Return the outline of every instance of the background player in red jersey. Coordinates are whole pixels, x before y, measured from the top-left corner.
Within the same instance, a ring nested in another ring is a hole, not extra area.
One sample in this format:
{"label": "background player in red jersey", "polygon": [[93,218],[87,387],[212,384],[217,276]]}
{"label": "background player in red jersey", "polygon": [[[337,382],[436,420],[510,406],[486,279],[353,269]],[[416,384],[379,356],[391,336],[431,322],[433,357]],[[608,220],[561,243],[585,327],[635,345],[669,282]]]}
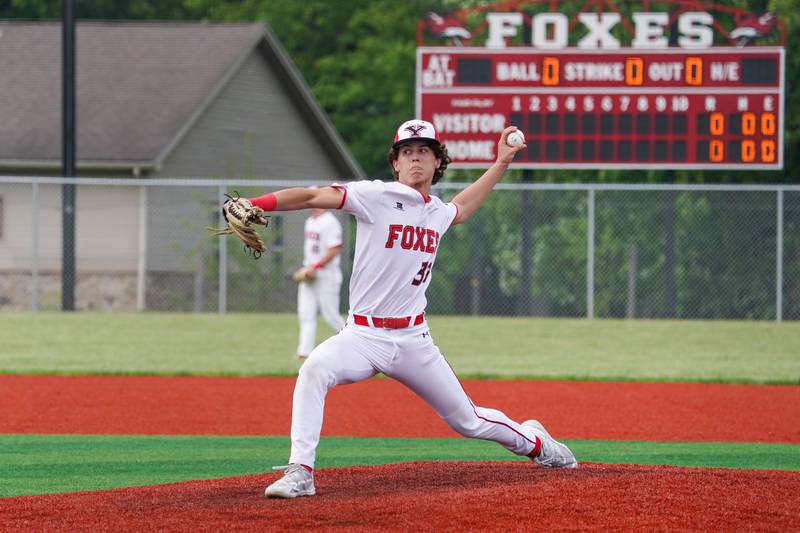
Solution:
{"label": "background player in red jersey", "polygon": [[433,340],[425,320],[426,296],[441,239],[450,226],[464,222],[478,209],[502,177],[517,152],[526,148],[525,144],[512,147],[505,140],[517,128],[508,126],[499,137],[496,162],[478,179],[447,203],[430,194],[431,186],[440,180],[450,160],[432,124],[421,120],[410,120],[399,126],[388,157],[396,182],[360,181],[317,189],[291,188],[251,199],[252,204],[268,212],[316,208],[343,209],[357,218],[355,253],[350,286],[350,311],[345,328],[315,348],[301,368],[294,391],[289,465],[275,468],[284,471],[284,476],[265,489],[268,497],[290,498],[315,495],[313,468],[322,425],[325,396],[332,386],[358,382],[382,373],[403,383],[430,405],[452,429],[465,436],[495,441],[516,455],[527,456],[544,467],[577,468],[577,461],[568,447],[552,438],[539,422],[531,419],[520,424],[497,410],[474,405]]}

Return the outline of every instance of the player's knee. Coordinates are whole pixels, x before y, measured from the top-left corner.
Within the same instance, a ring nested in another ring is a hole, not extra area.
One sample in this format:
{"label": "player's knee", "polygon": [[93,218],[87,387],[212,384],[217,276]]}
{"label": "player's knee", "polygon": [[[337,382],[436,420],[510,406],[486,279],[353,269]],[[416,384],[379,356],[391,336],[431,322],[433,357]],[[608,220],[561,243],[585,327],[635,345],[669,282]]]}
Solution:
{"label": "player's knee", "polygon": [[445,418],[446,423],[455,431],[465,437],[478,437],[481,426],[480,421],[473,413],[463,413],[457,415]]}
{"label": "player's knee", "polygon": [[303,364],[300,369],[298,379],[303,381],[321,383],[330,388],[335,382],[335,371],[325,362],[324,358],[314,357],[309,357]]}

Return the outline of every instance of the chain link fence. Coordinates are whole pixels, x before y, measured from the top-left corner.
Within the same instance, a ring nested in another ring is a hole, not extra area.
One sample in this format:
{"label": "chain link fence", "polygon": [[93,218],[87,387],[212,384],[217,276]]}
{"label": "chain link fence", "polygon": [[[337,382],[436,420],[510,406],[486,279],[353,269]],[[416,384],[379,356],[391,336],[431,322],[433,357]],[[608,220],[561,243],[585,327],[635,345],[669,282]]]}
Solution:
{"label": "chain link fence", "polygon": [[[443,240],[428,292],[429,313],[445,314],[569,317],[785,320],[800,320],[800,186],[586,185],[500,184],[469,222],[451,229]],[[216,312],[295,312],[296,287],[289,276],[302,260],[304,212],[275,213],[264,236],[270,250],[258,261],[247,255],[233,238],[211,237],[206,227],[223,227],[218,208],[224,193],[236,190],[246,197],[289,186],[310,185],[314,182],[252,180],[74,179],[77,200],[75,308],[81,310]],[[64,178],[4,177],[0,179],[0,310],[57,310],[61,308],[61,197]],[[347,231],[342,262],[346,280],[351,267],[355,221],[348,214],[338,213]],[[465,184],[439,183],[434,192],[446,200],[454,196]],[[347,312],[347,282],[343,285],[342,312]]]}

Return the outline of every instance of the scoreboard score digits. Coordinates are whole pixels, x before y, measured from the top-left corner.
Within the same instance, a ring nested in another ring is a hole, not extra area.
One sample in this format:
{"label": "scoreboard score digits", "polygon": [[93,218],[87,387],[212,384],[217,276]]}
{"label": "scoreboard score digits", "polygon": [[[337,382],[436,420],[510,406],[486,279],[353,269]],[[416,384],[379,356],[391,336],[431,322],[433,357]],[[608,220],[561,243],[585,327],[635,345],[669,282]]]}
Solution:
{"label": "scoreboard score digits", "polygon": [[455,168],[482,168],[494,162],[499,131],[512,124],[525,132],[528,149],[516,155],[514,168],[782,169],[783,123],[784,49],[772,47],[650,50],[646,49],[585,50],[566,49],[553,51],[524,47],[496,50],[480,47],[419,47],[417,54],[417,116],[434,123],[448,149]]}

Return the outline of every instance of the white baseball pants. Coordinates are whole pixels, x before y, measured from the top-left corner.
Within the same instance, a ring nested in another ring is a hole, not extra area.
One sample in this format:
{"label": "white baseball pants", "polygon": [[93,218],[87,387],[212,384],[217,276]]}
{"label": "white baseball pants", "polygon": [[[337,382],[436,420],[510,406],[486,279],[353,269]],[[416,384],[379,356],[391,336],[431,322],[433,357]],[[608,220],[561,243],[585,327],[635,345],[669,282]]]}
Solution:
{"label": "white baseball pants", "polygon": [[452,429],[466,437],[495,441],[513,453],[523,456],[532,453],[535,443],[535,436],[498,410],[479,407],[473,404],[449,365],[432,340],[427,323],[404,329],[380,329],[355,325],[351,317],[344,329],[315,348],[300,369],[293,396],[290,463],[300,463],[313,468],[322,427],[325,396],[331,387],[365,380],[380,372],[403,383],[429,404]]}
{"label": "white baseball pants", "polygon": [[328,278],[321,275],[312,282],[300,283],[298,287],[298,295],[297,299],[299,324],[300,328],[299,341],[296,354],[308,356],[316,346],[317,314],[321,314],[326,323],[336,332],[344,328],[345,323],[339,312],[339,307],[341,280]]}

